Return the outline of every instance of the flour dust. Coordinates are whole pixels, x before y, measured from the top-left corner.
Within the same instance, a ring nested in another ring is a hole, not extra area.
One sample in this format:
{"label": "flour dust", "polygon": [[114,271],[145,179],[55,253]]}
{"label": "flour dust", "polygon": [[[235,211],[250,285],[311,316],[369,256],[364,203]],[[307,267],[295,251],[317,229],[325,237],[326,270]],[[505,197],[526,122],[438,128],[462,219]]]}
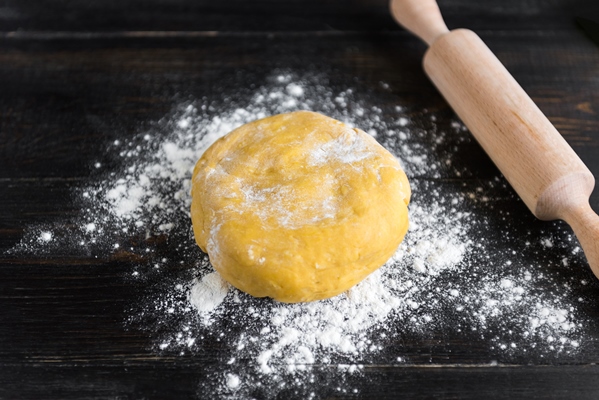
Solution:
{"label": "flour dust", "polygon": [[[99,179],[76,192],[83,211],[65,228],[64,222],[30,228],[13,251],[52,254],[59,250],[102,258],[118,257],[131,261],[130,284],[151,286],[140,303],[130,307],[126,324],[129,329],[146,331],[153,339],[156,355],[192,356],[204,352],[208,343],[218,343],[221,368],[213,372],[210,387],[201,387],[199,392],[234,398],[277,396],[283,393],[306,398],[358,393],[365,364],[419,364],[444,363],[442,355],[420,355],[421,344],[428,341],[459,350],[471,343],[488,349],[487,363],[540,361],[573,355],[585,346],[585,332],[589,323],[578,307],[587,302],[581,295],[589,281],[569,278],[569,270],[583,267],[583,256],[570,232],[556,224],[550,232],[527,230],[524,223],[512,220],[503,206],[514,203],[514,195],[501,177],[491,177],[486,181],[468,179],[472,166],[457,156],[465,149],[475,148],[465,127],[458,121],[442,124],[435,114],[397,105],[398,100],[385,83],[375,89],[333,87],[325,76],[297,76],[291,73],[276,73],[241,100],[216,103],[204,99],[181,104],[152,128],[129,140],[115,141],[106,150],[115,156],[116,168],[104,171],[101,163],[92,163]],[[414,190],[410,211],[411,226],[405,240],[388,263],[350,291],[331,299],[305,304],[281,304],[268,299],[255,299],[230,287],[214,270],[194,242],[189,219],[191,169],[199,157],[215,140],[242,124],[274,114],[299,110],[317,111],[369,133],[400,159]],[[315,382],[326,392],[314,392]],[[523,232],[531,240],[521,243]],[[329,376],[322,368],[330,365]]]}

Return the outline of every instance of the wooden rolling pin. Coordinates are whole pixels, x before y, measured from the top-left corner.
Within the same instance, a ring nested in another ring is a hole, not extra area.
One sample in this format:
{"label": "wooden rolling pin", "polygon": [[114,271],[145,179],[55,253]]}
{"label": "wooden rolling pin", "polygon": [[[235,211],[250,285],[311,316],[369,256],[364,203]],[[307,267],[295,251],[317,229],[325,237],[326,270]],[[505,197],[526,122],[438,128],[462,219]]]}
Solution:
{"label": "wooden rolling pin", "polygon": [[464,29],[448,30],[435,0],[391,0],[391,11],[396,21],[425,41],[429,46],[423,62],[426,73],[535,216],[543,220],[562,219],[570,225],[580,242],[593,273],[599,278],[599,216],[591,209],[588,199],[594,187],[594,177],[578,156],[486,45],[474,32]]}

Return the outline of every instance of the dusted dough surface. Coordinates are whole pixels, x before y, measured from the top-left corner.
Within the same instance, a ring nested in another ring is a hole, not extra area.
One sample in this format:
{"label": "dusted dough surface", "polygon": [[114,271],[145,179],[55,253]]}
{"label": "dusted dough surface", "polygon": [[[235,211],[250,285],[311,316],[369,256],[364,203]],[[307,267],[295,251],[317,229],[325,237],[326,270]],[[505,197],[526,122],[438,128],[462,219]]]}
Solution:
{"label": "dusted dough surface", "polygon": [[216,141],[198,161],[193,172],[191,215],[196,242],[207,253],[214,268],[233,286],[256,297],[270,297],[283,302],[300,302],[329,298],[347,290],[385,263],[394,253],[407,231],[410,188],[406,176],[395,157],[364,132],[317,113],[300,111],[258,120],[244,125]]}

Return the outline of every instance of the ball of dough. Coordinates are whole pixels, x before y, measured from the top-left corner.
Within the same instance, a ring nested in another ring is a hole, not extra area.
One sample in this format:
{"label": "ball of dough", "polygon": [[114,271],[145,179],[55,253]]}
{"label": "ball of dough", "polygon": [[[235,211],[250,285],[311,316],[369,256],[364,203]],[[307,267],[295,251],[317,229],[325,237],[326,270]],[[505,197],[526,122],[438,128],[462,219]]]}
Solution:
{"label": "ball of dough", "polygon": [[226,281],[241,290],[257,297],[269,297],[282,302],[302,302],[328,298],[346,291],[382,265],[393,255],[408,229],[408,208],[410,189],[406,176],[396,158],[367,134],[328,117],[313,112],[299,111],[258,120],[241,126],[215,142],[198,161],[193,172],[191,215],[195,238],[201,249],[208,253],[211,263]]}

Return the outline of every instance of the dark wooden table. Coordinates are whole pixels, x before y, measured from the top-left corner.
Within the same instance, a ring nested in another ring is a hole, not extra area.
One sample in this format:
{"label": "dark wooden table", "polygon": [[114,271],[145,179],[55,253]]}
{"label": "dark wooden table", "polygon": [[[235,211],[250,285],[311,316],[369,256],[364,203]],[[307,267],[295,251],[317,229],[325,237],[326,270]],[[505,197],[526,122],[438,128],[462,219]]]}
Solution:
{"label": "dark wooden table", "polygon": [[[133,306],[164,277],[133,280],[127,277],[145,259],[117,252],[73,253],[67,249],[16,254],[11,252],[33,225],[67,226],[81,211],[72,193],[97,177],[93,162],[102,161],[108,173],[117,166],[105,151],[113,140],[132,138],[169,113],[179,101],[205,97],[217,101],[223,93],[261,81],[276,69],[301,74],[316,72],[330,76],[332,86],[376,88],[387,82],[386,107],[397,101],[416,109],[434,110],[444,125],[454,118],[446,103],[424,76],[419,63],[426,46],[393,24],[385,0],[360,1],[308,0],[250,2],[241,0],[222,2],[181,0],[109,1],[46,1],[1,0],[0,5],[0,355],[0,399],[161,398],[208,397],[201,389],[211,370],[226,361],[218,344],[213,342],[183,356],[156,351],[156,336],[141,327],[125,323]],[[478,32],[595,174],[599,177],[599,48],[574,23],[576,15],[599,20],[599,4],[594,0],[488,0],[439,0],[449,28],[466,27]],[[397,366],[382,357],[366,364],[363,373],[353,380],[359,398],[536,398],[599,399],[599,285],[582,262],[568,270],[569,280],[556,273],[557,284],[586,279],[584,316],[590,323],[584,348],[574,355],[558,355],[547,359],[501,356],[458,336],[438,335],[432,340],[389,344],[389,349],[407,353],[411,362]],[[536,221],[508,187],[493,192],[497,202],[536,239],[549,232],[569,232],[563,224]],[[472,186],[500,175],[474,141],[454,159],[467,172],[458,182]],[[352,397],[335,392],[336,370],[326,365],[316,365],[316,397]],[[178,237],[151,245],[166,254],[177,246]],[[599,211],[599,195],[594,193],[590,204]],[[253,395],[261,399],[269,394],[258,390]],[[280,392],[279,398],[294,397],[288,392]],[[432,180],[425,175],[413,179]]]}

